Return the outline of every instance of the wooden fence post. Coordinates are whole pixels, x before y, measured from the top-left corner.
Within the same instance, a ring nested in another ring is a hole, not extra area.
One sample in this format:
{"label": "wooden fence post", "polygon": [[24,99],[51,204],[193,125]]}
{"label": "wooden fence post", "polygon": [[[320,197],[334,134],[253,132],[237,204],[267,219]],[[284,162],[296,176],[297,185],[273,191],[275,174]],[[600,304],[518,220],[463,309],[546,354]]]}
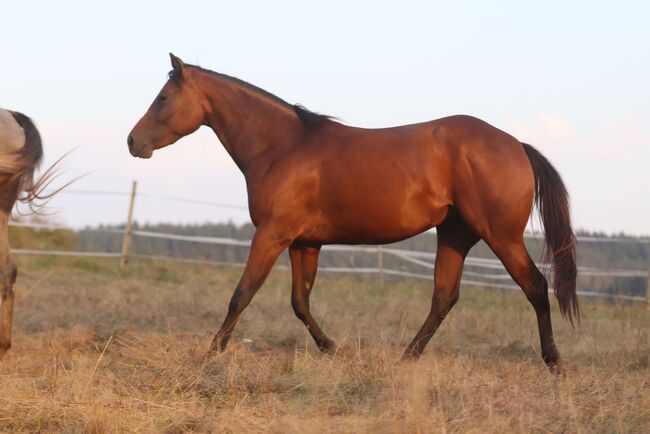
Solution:
{"label": "wooden fence post", "polygon": [[379,245],[377,251],[378,255],[377,259],[379,274],[380,285],[383,289],[384,285],[384,276],[383,255],[383,250],[381,245]]}
{"label": "wooden fence post", "polygon": [[134,206],[135,199],[137,192],[137,181],[134,180],[132,183],[132,187],[130,199],[130,203],[128,212],[128,216],[125,229],[122,247],[122,250],[120,264],[120,268],[123,269],[125,268],[128,262],[128,257],[132,231],[132,222]]}

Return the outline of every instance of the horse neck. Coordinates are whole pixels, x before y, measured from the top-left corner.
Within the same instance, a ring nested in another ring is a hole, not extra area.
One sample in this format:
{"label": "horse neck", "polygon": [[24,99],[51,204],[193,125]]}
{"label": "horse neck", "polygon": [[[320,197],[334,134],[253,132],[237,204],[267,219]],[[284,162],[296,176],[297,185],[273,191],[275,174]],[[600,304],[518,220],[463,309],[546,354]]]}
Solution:
{"label": "horse neck", "polygon": [[302,130],[302,126],[295,112],[291,106],[244,83],[216,74],[203,72],[196,81],[209,105],[206,116],[206,124],[213,129],[226,149],[245,176],[257,169],[262,170],[296,143],[296,139]]}

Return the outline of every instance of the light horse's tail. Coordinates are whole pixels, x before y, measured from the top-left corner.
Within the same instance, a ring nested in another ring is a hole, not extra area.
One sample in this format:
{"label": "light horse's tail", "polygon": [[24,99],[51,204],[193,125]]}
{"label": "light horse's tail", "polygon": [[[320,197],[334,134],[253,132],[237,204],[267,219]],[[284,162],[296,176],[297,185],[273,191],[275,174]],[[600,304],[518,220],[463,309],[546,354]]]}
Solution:
{"label": "light horse's tail", "polygon": [[34,173],[43,158],[43,150],[41,138],[38,130],[30,118],[21,113],[10,111],[12,116],[24,131],[25,141],[22,147],[15,151],[0,155],[0,209],[4,212],[10,212],[15,202],[20,201],[28,203],[33,207],[34,200],[38,199],[47,200],[53,194],[43,194],[44,189],[56,175],[53,165],[42,174],[38,180],[34,181]]}
{"label": "light horse's tail", "polygon": [[553,285],[562,315],[573,323],[574,318],[579,319],[580,313],[576,291],[577,268],[576,263],[576,239],[572,228],[567,190],[558,172],[540,152],[528,144],[522,143],[524,150],[527,155],[533,170],[536,184],[535,197],[535,203],[540,213],[544,228],[546,242],[545,259],[552,263],[554,271]]}

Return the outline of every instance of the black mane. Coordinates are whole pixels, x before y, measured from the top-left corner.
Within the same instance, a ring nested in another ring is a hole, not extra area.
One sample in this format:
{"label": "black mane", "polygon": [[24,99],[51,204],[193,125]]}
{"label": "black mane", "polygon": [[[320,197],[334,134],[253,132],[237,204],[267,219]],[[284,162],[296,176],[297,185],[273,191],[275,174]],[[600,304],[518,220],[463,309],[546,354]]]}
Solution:
{"label": "black mane", "polygon": [[[309,110],[301,104],[296,104],[292,105],[281,98],[263,89],[238,78],[206,69],[196,65],[190,65],[186,64],[185,66],[197,69],[203,72],[215,75],[219,77],[225,78],[236,83],[244,86],[264,95],[281,104],[292,108],[304,126],[310,128],[315,128],[332,121],[337,118],[330,116],[314,112]],[[178,80],[177,74],[173,70],[169,72],[169,78],[172,80]]]}
{"label": "black mane", "polygon": [[309,110],[300,104],[296,104],[292,106],[294,110],[303,124],[308,127],[316,127],[336,119],[334,117],[314,112]]}

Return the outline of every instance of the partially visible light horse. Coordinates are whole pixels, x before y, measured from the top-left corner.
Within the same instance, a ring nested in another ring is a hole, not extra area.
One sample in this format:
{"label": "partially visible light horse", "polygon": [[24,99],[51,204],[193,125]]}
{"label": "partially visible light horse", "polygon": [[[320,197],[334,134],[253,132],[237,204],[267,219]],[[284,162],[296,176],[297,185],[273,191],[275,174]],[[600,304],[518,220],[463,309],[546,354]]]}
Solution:
{"label": "partially visible light horse", "polygon": [[12,323],[14,300],[14,292],[13,287],[17,274],[17,269],[10,255],[8,232],[8,223],[14,204],[18,201],[30,202],[39,197],[38,193],[46,182],[47,174],[34,184],[33,175],[42,158],[43,153],[40,135],[31,119],[21,113],[0,109],[0,287],[2,303],[0,309],[0,360],[11,346]]}
{"label": "partially visible light horse", "polygon": [[257,227],[244,273],[233,295],[223,325],[213,341],[212,350],[224,350],[238,318],[259,289],[280,253],[288,247],[292,268],[292,307],[323,351],[335,349],[335,343],[325,335],[310,313],[309,297],[315,279],[320,248],[326,244],[381,244],[399,241],[436,226],[438,243],[434,281],[435,288],[430,313],[404,355],[417,358],[458,298],[460,281],[465,255],[481,238],[490,246],[525,293],[537,314],[543,359],[553,371],[558,366],[559,355],[553,339],[547,281],[527,253],[523,235],[534,201],[538,203],[544,226],[548,253],[554,267],[554,288],[562,314],[571,318],[579,314],[576,286],[575,238],[571,225],[567,191],[557,171],[537,150],[475,117],[454,116],[423,123],[383,129],[352,128],[287,102],[241,80],[184,63],[172,54],[173,72],[158,96],[128,137],[129,150],[135,157],[150,158],[155,150],[167,146],[205,125],[211,127],[243,173],[247,183],[251,220]]}

